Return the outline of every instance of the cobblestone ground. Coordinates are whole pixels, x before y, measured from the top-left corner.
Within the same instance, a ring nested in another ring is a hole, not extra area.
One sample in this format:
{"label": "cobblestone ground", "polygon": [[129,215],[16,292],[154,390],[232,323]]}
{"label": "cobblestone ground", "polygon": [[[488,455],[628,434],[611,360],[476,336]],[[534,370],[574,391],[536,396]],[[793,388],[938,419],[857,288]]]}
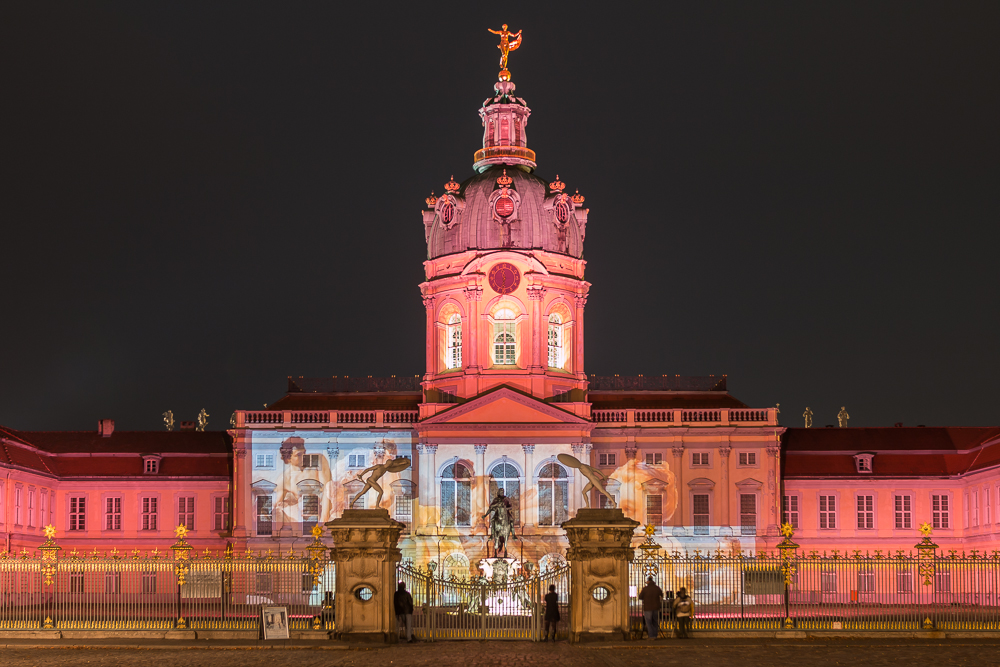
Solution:
{"label": "cobblestone ground", "polygon": [[564,643],[540,644],[513,642],[459,642],[393,646],[385,648],[342,651],[311,650],[189,649],[126,649],[112,650],[96,648],[22,649],[0,649],[0,665],[54,667],[82,665],[161,667],[196,665],[208,667],[231,665],[246,667],[270,666],[322,667],[443,667],[453,665],[465,667],[523,667],[536,665],[550,667],[659,667],[666,665],[683,665],[687,667],[750,667],[779,665],[805,665],[809,667],[862,664],[866,666],[931,664],[936,667],[958,665],[983,667],[1000,665],[1000,642],[974,641],[904,641],[885,643],[852,641],[810,642],[723,640],[704,642],[693,640],[689,642],[659,642],[655,644],[606,647],[575,647]]}

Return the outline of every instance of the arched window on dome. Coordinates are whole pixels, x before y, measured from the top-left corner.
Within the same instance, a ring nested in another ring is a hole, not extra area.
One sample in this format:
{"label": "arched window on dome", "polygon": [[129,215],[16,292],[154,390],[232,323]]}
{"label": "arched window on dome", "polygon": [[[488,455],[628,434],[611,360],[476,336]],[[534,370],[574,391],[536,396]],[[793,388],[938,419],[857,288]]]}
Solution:
{"label": "arched window on dome", "polygon": [[568,500],[569,482],[568,475],[564,467],[557,463],[551,462],[544,465],[539,472],[537,485],[538,493],[538,526],[550,526],[559,525],[568,519]]}
{"label": "arched window on dome", "polygon": [[493,359],[495,365],[516,365],[516,325],[514,312],[509,308],[501,308],[494,314]]}
{"label": "arched window on dome", "polygon": [[471,510],[471,495],[472,475],[468,467],[457,461],[445,467],[441,474],[440,491],[440,497],[441,527],[456,527],[470,526]]}
{"label": "arched window on dome", "polygon": [[563,324],[561,316],[557,313],[553,313],[549,316],[548,325],[548,367],[553,368],[562,369],[565,363],[565,358],[563,352]]}
{"label": "arched window on dome", "polygon": [[502,118],[500,122],[500,145],[509,145],[510,139],[509,120],[506,118]]}
{"label": "arched window on dome", "polygon": [[462,324],[461,315],[454,313],[449,317],[446,329],[446,346],[445,365],[447,369],[457,369],[462,367]]}
{"label": "arched window on dome", "polygon": [[502,460],[489,469],[489,501],[495,498],[499,489],[502,488],[506,497],[511,501],[515,526],[520,523],[519,511],[520,507],[520,475],[516,467],[510,461]]}

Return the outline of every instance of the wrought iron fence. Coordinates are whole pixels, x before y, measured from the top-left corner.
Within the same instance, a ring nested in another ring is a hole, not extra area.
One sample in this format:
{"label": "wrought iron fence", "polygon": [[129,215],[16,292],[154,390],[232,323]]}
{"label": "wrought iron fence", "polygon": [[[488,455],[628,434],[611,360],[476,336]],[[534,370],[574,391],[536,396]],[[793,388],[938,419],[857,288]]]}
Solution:
{"label": "wrought iron fence", "polygon": [[691,630],[761,630],[787,628],[810,630],[1000,630],[1000,551],[963,553],[938,551],[927,539],[917,553],[898,551],[803,553],[786,538],[791,549],[751,555],[702,552],[659,554],[649,538],[630,568],[630,610],[633,638],[643,635],[642,604],[637,595],[650,575],[665,594],[660,621],[661,632],[675,631],[677,623],[671,607],[680,588],[685,587],[696,605]]}
{"label": "wrought iron fence", "polygon": [[557,637],[568,637],[570,601],[569,566],[562,566],[541,572],[534,570],[509,577],[495,572],[493,578],[475,577],[470,580],[435,577],[433,569],[401,565],[397,572],[399,581],[404,582],[414,599],[414,632],[417,638],[427,641],[467,639],[484,640],[542,640],[544,630],[544,598],[550,586],[555,586],[559,603],[560,621],[557,627]]}
{"label": "wrought iron fence", "polygon": [[290,629],[333,630],[334,565],[327,560],[328,549],[316,539],[306,554],[261,552],[194,552],[182,537],[168,550],[118,552],[116,548],[105,551],[59,553],[63,550],[49,537],[38,552],[0,553],[0,629],[230,629],[254,630],[259,627],[260,608],[264,605],[288,606]]}

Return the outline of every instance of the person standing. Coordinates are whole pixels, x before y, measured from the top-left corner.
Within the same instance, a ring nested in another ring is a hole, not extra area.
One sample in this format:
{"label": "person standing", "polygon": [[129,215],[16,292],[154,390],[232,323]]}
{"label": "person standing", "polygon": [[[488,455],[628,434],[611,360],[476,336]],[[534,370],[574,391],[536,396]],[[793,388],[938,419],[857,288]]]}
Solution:
{"label": "person standing", "polygon": [[640,592],[638,597],[642,601],[643,607],[643,612],[648,638],[651,642],[658,638],[659,613],[662,607],[663,593],[661,589],[656,585],[652,576],[647,579],[646,585]]}
{"label": "person standing", "polygon": [[694,600],[688,596],[686,588],[682,587],[678,592],[678,595],[673,604],[673,609],[678,622],[678,638],[688,638],[688,631],[694,612]]}
{"label": "person standing", "polygon": [[394,596],[394,608],[396,616],[398,629],[405,629],[406,640],[411,643],[416,641],[413,632],[412,620],[414,608],[411,594],[406,590],[405,583],[400,581]]}
{"label": "person standing", "polygon": [[547,593],[544,599],[545,604],[544,629],[543,641],[548,641],[549,633],[549,629],[551,628],[553,643],[556,639],[557,624],[560,620],[558,604],[558,597],[555,585],[550,585]]}

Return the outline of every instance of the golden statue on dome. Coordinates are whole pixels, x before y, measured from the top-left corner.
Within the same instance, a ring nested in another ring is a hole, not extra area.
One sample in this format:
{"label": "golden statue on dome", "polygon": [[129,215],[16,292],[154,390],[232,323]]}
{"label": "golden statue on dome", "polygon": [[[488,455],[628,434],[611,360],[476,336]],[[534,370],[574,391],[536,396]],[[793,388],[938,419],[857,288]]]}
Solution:
{"label": "golden statue on dome", "polygon": [[522,30],[515,33],[508,31],[508,25],[503,23],[501,31],[496,31],[488,29],[489,32],[500,36],[500,44],[496,47],[501,50],[502,55],[500,61],[501,70],[499,76],[501,81],[510,81],[510,73],[507,68],[507,64],[509,52],[518,49],[522,41]]}

